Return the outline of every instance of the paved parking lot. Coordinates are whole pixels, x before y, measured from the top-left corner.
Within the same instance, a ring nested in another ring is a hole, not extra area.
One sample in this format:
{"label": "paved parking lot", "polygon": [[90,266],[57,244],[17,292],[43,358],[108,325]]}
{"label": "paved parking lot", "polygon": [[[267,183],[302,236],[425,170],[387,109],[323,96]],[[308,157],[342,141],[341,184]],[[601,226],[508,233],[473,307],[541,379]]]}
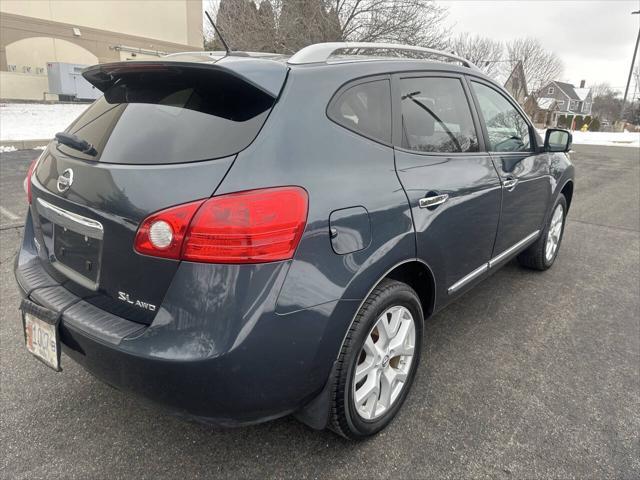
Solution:
{"label": "paved parking lot", "polygon": [[11,216],[22,216],[26,207],[21,185],[29,160],[40,152],[1,153],[0,270],[1,473],[3,478],[200,478],[204,477],[387,478],[470,478],[640,478],[640,152],[633,148],[576,146],[577,185],[560,255],[554,267],[544,274],[526,271],[511,263],[450,307],[427,321],[425,350],[414,388],[397,420],[379,436],[363,443],[349,443],[328,432],[315,432],[288,418],[249,428],[223,429],[183,421],[148,403],[105,386],[63,356],[64,372],[58,375],[31,357],[24,348],[17,308],[19,299],[12,273],[12,259],[22,231]]}

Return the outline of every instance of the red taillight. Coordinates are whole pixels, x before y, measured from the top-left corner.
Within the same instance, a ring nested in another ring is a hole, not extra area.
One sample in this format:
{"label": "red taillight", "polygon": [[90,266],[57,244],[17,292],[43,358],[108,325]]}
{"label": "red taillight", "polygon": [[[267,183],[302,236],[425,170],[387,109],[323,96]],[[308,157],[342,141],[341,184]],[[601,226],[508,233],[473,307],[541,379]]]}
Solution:
{"label": "red taillight", "polygon": [[[139,227],[136,236],[134,245],[136,251],[143,254],[175,259],[180,259],[183,242],[185,236],[190,222],[194,214],[205,200],[200,200],[167,209],[156,213],[146,218]],[[168,245],[158,242],[157,236],[153,234],[155,228],[159,225],[166,225],[171,231],[171,238]]]}
{"label": "red taillight", "polygon": [[32,177],[38,164],[40,158],[39,157],[32,161],[30,165],[23,183],[23,187],[27,195],[28,203],[31,204],[32,202]]}
{"label": "red taillight", "polygon": [[[278,187],[228,194],[175,207],[157,213],[144,220],[137,233],[135,243],[136,251],[149,255],[207,263],[259,263],[283,260],[292,258],[304,230],[307,216],[308,200],[306,191],[299,187]],[[170,235],[167,224],[172,228],[172,242],[166,247]]]}

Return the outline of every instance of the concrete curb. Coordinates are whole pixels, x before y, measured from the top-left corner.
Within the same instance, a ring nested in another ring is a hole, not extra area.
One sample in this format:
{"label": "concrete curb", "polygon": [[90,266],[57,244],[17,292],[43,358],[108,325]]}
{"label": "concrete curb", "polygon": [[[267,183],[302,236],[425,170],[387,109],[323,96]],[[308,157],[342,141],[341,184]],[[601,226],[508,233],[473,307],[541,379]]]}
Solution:
{"label": "concrete curb", "polygon": [[0,147],[13,147],[18,150],[32,149],[36,147],[45,146],[52,140],[50,139],[32,139],[30,140],[6,140],[0,141]]}

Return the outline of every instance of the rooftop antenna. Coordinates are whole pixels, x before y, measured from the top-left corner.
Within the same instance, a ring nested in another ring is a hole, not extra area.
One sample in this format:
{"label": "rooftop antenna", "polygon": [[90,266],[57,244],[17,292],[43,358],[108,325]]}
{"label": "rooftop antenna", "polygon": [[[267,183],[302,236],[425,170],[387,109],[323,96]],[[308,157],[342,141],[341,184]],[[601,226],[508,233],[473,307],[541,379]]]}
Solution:
{"label": "rooftop antenna", "polygon": [[220,31],[217,27],[215,23],[207,11],[205,11],[205,14],[207,18],[213,27],[216,33],[220,39],[225,49],[226,53],[226,55],[231,55],[231,51],[228,45],[222,35]]}

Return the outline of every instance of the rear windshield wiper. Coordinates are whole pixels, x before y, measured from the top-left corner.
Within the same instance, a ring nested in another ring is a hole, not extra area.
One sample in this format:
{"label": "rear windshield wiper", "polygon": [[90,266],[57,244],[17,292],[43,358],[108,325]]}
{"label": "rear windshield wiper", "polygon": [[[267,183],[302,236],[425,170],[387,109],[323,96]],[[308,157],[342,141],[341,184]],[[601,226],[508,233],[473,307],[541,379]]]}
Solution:
{"label": "rear windshield wiper", "polygon": [[60,132],[55,134],[55,138],[59,143],[86,154],[92,156],[96,156],[98,152],[93,145],[86,141],[73,134],[69,134],[64,132]]}

